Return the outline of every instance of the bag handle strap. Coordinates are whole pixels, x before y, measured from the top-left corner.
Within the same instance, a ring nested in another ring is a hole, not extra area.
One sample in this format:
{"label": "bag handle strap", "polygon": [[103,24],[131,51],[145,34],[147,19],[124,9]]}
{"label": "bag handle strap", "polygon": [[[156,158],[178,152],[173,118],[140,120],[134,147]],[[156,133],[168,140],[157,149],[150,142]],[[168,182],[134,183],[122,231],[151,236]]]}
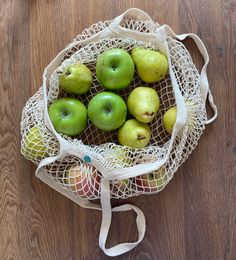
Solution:
{"label": "bag handle strap", "polygon": [[[135,247],[141,242],[144,237],[145,232],[146,228],[146,223],[145,218],[143,213],[139,208],[135,206],[130,204],[126,204],[124,205],[111,208],[110,197],[110,185],[108,180],[104,179],[103,178],[101,185],[101,195],[102,217],[102,222],[100,230],[99,241],[99,245],[100,247],[106,255],[111,256],[117,256],[125,253],[131,250]],[[135,211],[137,215],[136,219],[136,223],[138,231],[138,239],[136,242],[130,243],[122,243],[114,246],[110,248],[106,248],[106,243],[111,223],[112,213],[113,212],[119,212],[130,211],[128,210],[133,210]]]}
{"label": "bag handle strap", "polygon": [[[111,256],[117,256],[127,252],[131,250],[139,244],[142,240],[144,236],[146,228],[145,218],[142,211],[138,208],[130,204],[126,204],[122,206],[116,207],[112,209],[110,202],[110,187],[109,180],[103,179],[101,186],[101,195],[102,217],[102,222],[100,231],[99,242],[100,247],[106,255]],[[117,245],[110,248],[106,248],[105,246],[110,226],[111,225],[112,211],[117,212],[130,210],[133,209],[137,214],[136,222],[139,235],[138,240],[133,243],[122,243]],[[193,39],[197,46],[204,59],[205,63],[201,71],[200,76],[200,94],[205,102],[207,98],[214,112],[213,117],[207,120],[206,124],[208,124],[215,120],[217,116],[217,108],[214,103],[213,97],[210,91],[206,71],[209,60],[209,56],[205,47],[202,41],[197,35],[193,34],[189,34],[175,35],[175,34],[170,27],[166,25],[165,27],[166,31],[176,38],[182,41],[187,37],[189,37]],[[128,10],[127,12],[117,18],[116,25],[121,22],[126,13],[130,11]]]}
{"label": "bag handle strap", "polygon": [[[101,207],[95,205],[89,202],[83,203],[75,198],[73,200],[82,206],[95,209],[102,210],[102,221],[99,238],[99,246],[107,256],[117,256],[125,253],[131,250],[141,242],[144,236],[146,228],[146,224],[144,214],[140,209],[133,205],[127,204],[113,208],[111,207],[110,186],[109,180],[103,178],[101,182]],[[105,247],[111,223],[112,216],[112,212],[120,212],[133,210],[137,213],[136,223],[138,231],[138,241],[131,243],[122,243],[109,248]],[[207,98],[214,112],[214,116],[207,120],[206,124],[208,124],[215,120],[217,116],[217,109],[214,103],[213,97],[210,91],[206,71],[209,60],[209,57],[206,49],[203,43],[197,35],[193,34],[188,34],[176,35],[169,26],[165,25],[166,32],[178,39],[182,41],[187,37],[189,37],[193,39],[198,47],[204,59],[205,63],[200,74],[200,92],[205,102]],[[87,43],[98,38],[102,37],[103,33],[107,33],[107,30],[112,32],[117,28],[119,28],[122,21],[126,15],[130,15],[134,20],[147,20],[154,23],[150,17],[146,13],[141,10],[136,8],[128,9],[128,10],[121,15],[114,19],[112,23],[107,28],[88,39],[84,40],[80,42]],[[45,70],[44,75],[44,94],[46,97],[46,82],[48,70],[52,70],[54,66],[57,66],[58,59],[60,59],[68,49],[69,49],[78,42],[74,42],[66,47],[48,66]],[[38,168],[38,177],[45,181],[40,173],[40,170],[42,166],[48,163],[47,161],[42,161]],[[156,28],[154,25],[152,30],[150,30],[150,35],[156,36]],[[70,196],[66,192],[58,187],[53,187],[63,194]],[[54,185],[51,181],[51,185]]]}
{"label": "bag handle strap", "polygon": [[[102,31],[101,32],[101,37],[106,36],[113,33],[114,32],[117,34],[129,33],[131,30],[127,28],[121,26],[122,21],[128,16],[133,20],[138,21],[145,21],[150,23],[146,23],[147,30],[148,28],[149,30],[149,34],[155,33],[157,27],[159,27],[159,24],[154,22],[147,13],[137,8],[131,8],[127,10],[122,14],[120,15],[115,18],[114,19],[109,26]],[[135,34],[140,36],[141,34],[143,37],[143,33],[137,31],[133,31],[132,29],[132,33],[136,33]]]}
{"label": "bag handle strap", "polygon": [[188,37],[192,39],[193,39],[199,50],[204,59],[204,64],[200,73],[200,93],[204,101],[206,102],[207,98],[210,105],[214,113],[213,116],[206,121],[206,125],[214,121],[217,117],[218,113],[217,108],[214,102],[213,96],[210,90],[207,75],[207,66],[209,62],[209,56],[205,46],[201,39],[195,34],[191,33],[186,34],[176,35],[171,28],[167,25],[165,25],[166,29],[166,31],[179,40],[182,41]]}
{"label": "bag handle strap", "polygon": [[[146,228],[146,223],[144,215],[142,211],[137,207],[133,205],[129,204],[118,206],[113,208],[111,207],[110,186],[110,181],[103,178],[101,181],[101,192],[100,190],[101,198],[101,206],[93,203],[88,200],[81,199],[80,197],[72,193],[68,190],[64,188],[58,183],[52,180],[44,171],[44,166],[45,166],[59,159],[64,154],[60,154],[60,155],[53,157],[46,158],[41,161],[36,170],[36,176],[48,185],[76,203],[82,207],[89,209],[93,209],[102,211],[102,221],[100,230],[99,241],[99,245],[105,254],[109,256],[117,256],[125,253],[131,250],[135,247],[141,242],[144,237],[145,232]],[[138,241],[131,243],[122,243],[114,246],[110,248],[106,248],[106,243],[111,223],[112,216],[112,212],[121,212],[128,211],[133,209],[137,215],[136,219],[136,223],[138,231]]]}
{"label": "bag handle strap", "polygon": [[149,21],[153,23],[155,23],[154,22],[148,14],[142,10],[137,8],[131,8],[129,9],[128,9],[122,14],[118,16],[114,19],[112,23],[114,23],[116,26],[121,24],[122,20],[126,17],[124,16],[128,16],[132,17],[133,20],[145,21]]}

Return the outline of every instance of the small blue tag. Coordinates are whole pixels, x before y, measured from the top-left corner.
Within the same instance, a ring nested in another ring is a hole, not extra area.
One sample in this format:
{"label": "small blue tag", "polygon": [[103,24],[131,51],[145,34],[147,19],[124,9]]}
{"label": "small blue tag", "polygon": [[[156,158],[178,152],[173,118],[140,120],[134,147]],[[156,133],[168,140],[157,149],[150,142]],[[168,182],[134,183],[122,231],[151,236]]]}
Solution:
{"label": "small blue tag", "polygon": [[90,163],[92,160],[90,156],[86,155],[85,155],[83,159],[84,159],[85,162]]}

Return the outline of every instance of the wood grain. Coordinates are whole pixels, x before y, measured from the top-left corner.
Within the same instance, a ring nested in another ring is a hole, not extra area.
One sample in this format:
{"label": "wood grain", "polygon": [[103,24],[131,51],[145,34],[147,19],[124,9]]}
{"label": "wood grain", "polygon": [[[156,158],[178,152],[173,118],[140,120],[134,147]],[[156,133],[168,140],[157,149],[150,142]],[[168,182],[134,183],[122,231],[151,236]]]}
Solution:
{"label": "wood grain", "polygon": [[[167,23],[178,33],[194,32],[198,34],[206,44],[210,57],[208,72],[209,81],[219,110],[219,116],[215,123],[207,126],[197,148],[186,162],[178,171],[175,177],[165,189],[158,195],[133,198],[126,201],[140,207],[146,216],[147,230],[144,240],[136,249],[122,256],[112,259],[136,259],[195,260],[236,259],[236,209],[235,205],[236,195],[236,76],[235,50],[236,46],[236,1],[230,0],[176,0],[160,1],[127,0],[123,1],[101,0],[69,0],[0,0],[0,119],[0,242],[0,259],[17,259],[21,260],[36,259],[58,260],[71,259],[108,259],[98,248],[98,237],[101,218],[100,212],[81,208],[41,182],[34,176],[35,166],[23,158],[20,153],[20,136],[19,127],[22,109],[27,99],[38,89],[42,82],[42,73],[44,68],[60,50],[85,28],[98,21],[111,19],[131,7],[138,7],[149,13],[152,18],[162,24]],[[124,241],[137,239],[134,215],[130,212],[114,214],[108,246]],[[202,61],[193,43],[187,39],[185,43],[200,68]],[[113,201],[114,205],[121,204],[124,201]]]}

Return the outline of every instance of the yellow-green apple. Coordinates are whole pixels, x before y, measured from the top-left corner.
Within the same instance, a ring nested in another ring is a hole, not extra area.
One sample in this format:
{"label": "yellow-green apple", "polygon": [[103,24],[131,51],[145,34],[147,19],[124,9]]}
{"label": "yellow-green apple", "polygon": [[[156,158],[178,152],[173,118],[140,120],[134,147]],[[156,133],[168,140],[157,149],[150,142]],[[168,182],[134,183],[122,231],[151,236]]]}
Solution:
{"label": "yellow-green apple", "polygon": [[[186,124],[188,127],[188,129],[191,133],[195,129],[197,125],[196,106],[193,101],[187,101],[185,102],[187,115]],[[169,134],[171,134],[175,123],[176,121],[177,113],[177,109],[175,105],[174,107],[172,107],[165,112],[163,119],[164,126],[166,130]]]}
{"label": "yellow-green apple", "polygon": [[152,83],[157,82],[163,79],[166,75],[168,71],[168,62],[166,56],[159,52],[141,47],[136,47],[132,49],[131,54],[138,74],[143,81],[148,83]]}
{"label": "yellow-green apple", "polygon": [[124,88],[128,86],[132,80],[134,75],[134,64],[132,59],[128,52],[122,49],[111,49],[103,52],[98,58],[96,65],[96,74],[99,81],[101,85],[108,89],[112,90],[116,90]]}
{"label": "yellow-green apple", "polygon": [[158,111],[160,106],[160,102],[159,97],[155,89],[148,87],[138,87],[131,91],[131,92],[129,96],[128,97],[127,103],[128,109],[131,115],[132,115],[138,120],[144,123],[148,123],[152,121]]}
{"label": "yellow-green apple", "polygon": [[86,93],[90,88],[92,84],[92,74],[88,67],[86,65],[82,64],[75,64],[67,67],[63,73],[59,75],[59,84],[61,88],[62,89],[69,93],[78,95]]}
{"label": "yellow-green apple", "polygon": [[124,124],[118,131],[118,139],[120,144],[124,146],[129,146],[133,148],[143,148],[147,146],[150,141],[151,135],[150,129],[148,125],[139,121],[135,119],[128,119]]}
{"label": "yellow-green apple", "polygon": [[83,103],[76,99],[72,98],[60,98],[52,103],[49,107],[48,112],[49,112],[49,116],[56,131],[59,133],[70,136],[76,136],[80,134],[86,127],[87,123],[87,112],[86,108]]}
{"label": "yellow-green apple", "polygon": [[[130,166],[132,162],[132,158],[129,152],[130,151],[128,151],[122,147],[118,146],[115,146],[110,149],[110,152],[108,156],[108,160],[118,167],[128,167]],[[125,190],[127,187],[129,183],[129,181],[128,179],[124,179],[122,180],[118,180],[113,182],[112,184],[116,190]]]}
{"label": "yellow-green apple", "polygon": [[166,171],[164,167],[161,167],[160,169],[149,174],[147,174],[135,177],[135,183],[138,190],[143,191],[150,192],[154,192],[162,189],[164,184],[165,184],[166,178],[166,174],[165,176]]}
{"label": "yellow-green apple", "polygon": [[118,167],[129,167],[131,165],[132,161],[132,154],[126,149],[123,148],[125,147],[118,146],[114,146],[109,150],[109,154],[107,156],[109,161],[113,164]]}
{"label": "yellow-green apple", "polygon": [[163,117],[163,121],[165,129],[169,134],[171,134],[175,124],[177,115],[177,110],[176,106],[169,108],[165,113]]}
{"label": "yellow-green apple", "polygon": [[68,188],[69,189],[77,194],[82,197],[87,198],[95,198],[99,195],[100,189],[100,176],[97,171],[93,166],[83,165],[77,165],[79,166],[74,166],[68,169],[64,178],[64,182]]}
{"label": "yellow-green apple", "polygon": [[30,129],[26,135],[23,139],[23,144],[21,150],[23,155],[30,159],[41,159],[48,156],[47,149],[47,148],[44,142],[42,133],[41,133],[39,128],[36,126],[35,126],[31,128]]}
{"label": "yellow-green apple", "polygon": [[126,120],[127,108],[125,101],[119,95],[109,92],[105,91],[95,95],[90,101],[88,107],[88,116],[92,123],[98,128],[105,131],[109,131],[114,130],[120,127],[125,121]]}

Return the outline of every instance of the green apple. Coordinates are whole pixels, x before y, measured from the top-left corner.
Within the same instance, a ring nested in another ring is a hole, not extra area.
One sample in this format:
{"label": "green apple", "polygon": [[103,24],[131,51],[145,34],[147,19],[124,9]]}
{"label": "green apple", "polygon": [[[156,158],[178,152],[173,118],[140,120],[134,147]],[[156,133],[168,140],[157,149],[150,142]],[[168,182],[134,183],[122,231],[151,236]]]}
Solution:
{"label": "green apple", "polygon": [[24,139],[23,138],[22,153],[23,155],[30,159],[41,159],[48,156],[47,149],[43,140],[42,134],[37,126],[33,126],[26,135]]}
{"label": "green apple", "polygon": [[131,54],[132,57],[137,70],[137,72],[140,77],[144,82],[151,83],[157,82],[163,79],[166,75],[168,71],[168,62],[166,56],[159,52],[141,47],[136,47],[132,49]]}
{"label": "green apple", "polygon": [[132,115],[138,120],[144,123],[148,123],[152,121],[158,111],[160,106],[160,102],[159,97],[155,89],[148,87],[137,87],[132,91],[128,97],[127,103],[128,109],[131,115]]}
{"label": "green apple", "polygon": [[62,89],[69,93],[78,95],[86,93],[90,88],[92,84],[92,74],[88,67],[83,64],[75,64],[68,67],[67,67],[65,71],[59,76],[59,84],[61,88]]}
{"label": "green apple", "polygon": [[177,110],[176,106],[169,108],[165,113],[163,119],[164,126],[166,131],[170,134],[171,134],[176,121],[177,114]]}
{"label": "green apple", "polygon": [[101,85],[108,89],[112,90],[116,90],[124,88],[128,86],[132,80],[134,75],[134,64],[132,59],[128,52],[124,50],[120,49],[109,49],[111,50],[104,51],[98,58],[96,65],[96,74],[99,81]]}
{"label": "green apple", "polygon": [[135,119],[129,119],[129,120],[125,122],[123,126],[118,130],[118,139],[120,144],[125,146],[129,146],[135,148],[143,148],[147,146],[150,141],[151,135],[150,129],[148,125],[139,121]]}
{"label": "green apple", "polygon": [[87,112],[86,108],[83,103],[76,99],[72,98],[60,98],[54,102],[50,105],[48,110],[50,118],[54,127],[57,132],[68,136],[76,136],[80,134],[86,127],[87,123]]}
{"label": "green apple", "polygon": [[88,116],[92,123],[98,128],[105,131],[109,131],[114,130],[118,128],[125,122],[126,118],[127,111],[127,107],[124,100],[118,95],[110,92],[101,92],[93,97],[90,101],[88,107]]}

